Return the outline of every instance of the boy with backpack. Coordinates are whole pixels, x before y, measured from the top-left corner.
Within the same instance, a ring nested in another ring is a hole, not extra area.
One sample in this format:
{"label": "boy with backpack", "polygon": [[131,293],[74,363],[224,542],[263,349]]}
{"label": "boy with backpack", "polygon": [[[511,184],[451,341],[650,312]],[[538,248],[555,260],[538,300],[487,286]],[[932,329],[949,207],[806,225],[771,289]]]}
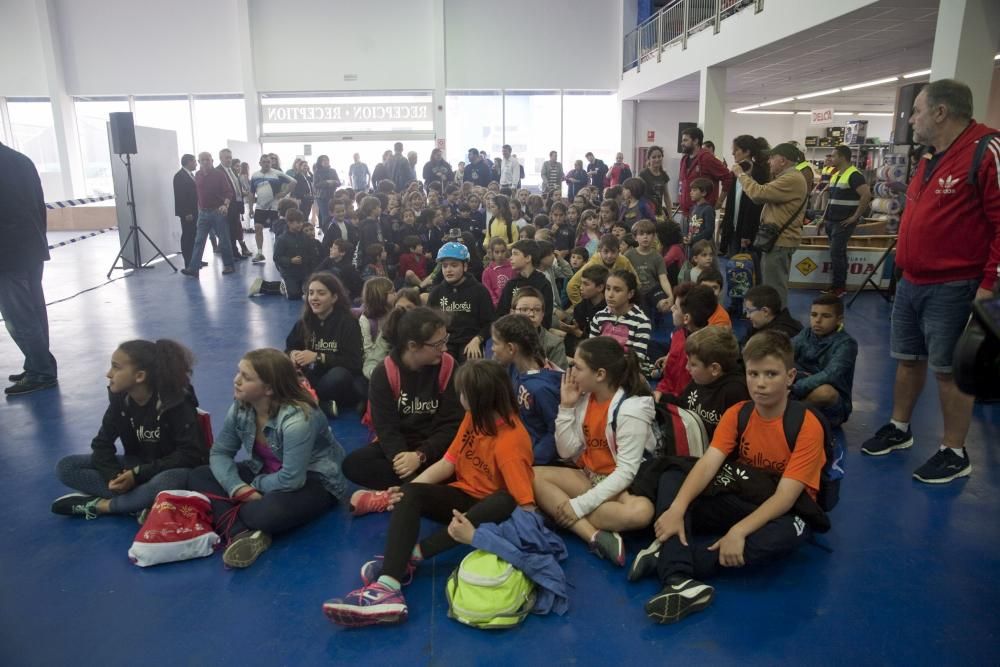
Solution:
{"label": "boy with backpack", "polygon": [[810,538],[813,530],[829,530],[829,521],[817,502],[830,448],[827,429],[813,411],[788,400],[788,391],[795,379],[794,355],[790,340],[777,331],[766,331],[754,336],[743,351],[747,384],[753,400],[732,406],[724,413],[707,452],[686,472],[682,463],[659,476],[654,529],[661,546],[657,552],[643,551],[638,558],[656,559],[656,569],[663,588],[644,605],[648,617],[661,624],[673,623],[708,607],[714,597],[714,587],[702,582],[723,567],[741,567],[758,564],[789,555]]}

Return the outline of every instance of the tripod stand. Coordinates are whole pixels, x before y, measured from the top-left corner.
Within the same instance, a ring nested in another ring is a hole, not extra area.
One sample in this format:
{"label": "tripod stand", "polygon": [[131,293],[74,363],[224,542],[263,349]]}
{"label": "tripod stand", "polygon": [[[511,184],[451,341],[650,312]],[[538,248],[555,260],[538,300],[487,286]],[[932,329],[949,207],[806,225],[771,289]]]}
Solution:
{"label": "tripod stand", "polygon": [[[847,307],[851,306],[869,283],[881,297],[887,301],[892,300],[874,279],[874,277],[890,255],[895,249],[897,241],[895,237],[890,244],[885,250],[878,262],[870,269],[866,275],[864,280],[847,303]],[[888,291],[893,291],[894,284],[895,280],[893,278]]]}
{"label": "tripod stand", "polygon": [[[158,257],[162,257],[167,264],[176,272],[176,268],[162,251],[138,224],[136,214],[130,154],[125,153],[123,161],[126,167],[127,180],[126,187],[126,202],[129,209],[131,220],[130,229],[107,274],[108,279],[114,270],[119,268],[123,270],[133,269],[151,269],[150,263]],[[140,244],[140,234],[157,252],[144,262],[141,261]],[[131,259],[126,259],[125,253],[131,241]],[[120,258],[122,261],[121,266],[117,265]]]}

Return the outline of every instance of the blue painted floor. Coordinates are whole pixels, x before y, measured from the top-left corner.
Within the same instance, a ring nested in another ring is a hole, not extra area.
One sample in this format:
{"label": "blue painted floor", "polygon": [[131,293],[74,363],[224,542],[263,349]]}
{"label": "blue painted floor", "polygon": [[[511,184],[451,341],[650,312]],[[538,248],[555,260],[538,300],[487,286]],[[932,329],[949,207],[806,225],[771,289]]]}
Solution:
{"label": "blue painted floor", "polygon": [[[733,571],[716,581],[717,598],[711,609],[672,627],[653,626],[642,613],[643,602],[658,589],[655,581],[627,584],[624,572],[589,554],[578,540],[567,538],[571,554],[564,567],[573,586],[570,612],[564,617],[531,617],[520,629],[491,634],[461,626],[447,618],[443,581],[465,552],[448,553],[422,568],[407,594],[411,619],[401,627],[347,631],[331,626],[321,613],[320,604],[359,585],[358,566],[382,548],[388,516],[351,519],[343,506],[303,529],[282,538],[248,571],[225,571],[218,556],[143,570],[130,564],[125,554],[138,527],[132,518],[104,518],[89,522],[50,515],[49,501],[66,492],[53,477],[55,461],[66,454],[87,452],[106,405],[104,374],[112,351],[124,339],[170,337],[186,342],[198,355],[194,383],[204,407],[220,420],[231,401],[231,382],[239,357],[249,348],[281,345],[301,306],[276,298],[249,300],[244,295],[253,276],[276,276],[274,268],[239,263],[236,275],[223,277],[216,257],[198,282],[159,266],[50,306],[51,335],[61,371],[59,389],[0,403],[0,486],[5,492],[0,559],[0,665],[153,665],[486,664],[697,664],[906,665],[995,664],[1000,625],[994,603],[1000,588],[1000,461],[1000,409],[978,406],[968,445],[975,467],[970,479],[939,488],[917,484],[909,474],[936,449],[941,423],[932,381],[913,422],[918,444],[911,450],[875,460],[859,455],[860,442],[889,418],[893,367],[887,353],[889,306],[875,294],[865,294],[848,313],[848,327],[861,343],[852,417],[845,430],[850,450],[842,500],[832,517],[835,529],[820,538],[834,553],[808,546],[783,563],[757,572]],[[44,280],[50,302],[101,284],[118,246],[114,234],[106,234],[55,250]],[[350,450],[366,436],[355,415],[333,422],[335,434]],[[8,336],[0,335],[0,372],[18,372],[22,360]],[[804,319],[813,293],[793,294],[792,312]],[[647,539],[635,537],[630,553]]]}

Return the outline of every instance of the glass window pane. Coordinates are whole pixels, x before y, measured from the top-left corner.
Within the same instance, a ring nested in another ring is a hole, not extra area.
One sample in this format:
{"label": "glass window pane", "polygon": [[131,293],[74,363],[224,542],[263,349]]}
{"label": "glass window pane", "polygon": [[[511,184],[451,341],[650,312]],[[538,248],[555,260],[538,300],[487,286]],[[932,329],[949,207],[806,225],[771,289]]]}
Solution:
{"label": "glass window pane", "polygon": [[[247,141],[246,111],[244,98],[195,98],[193,104],[195,145],[199,151],[210,151],[216,156],[221,149],[227,146],[227,140]],[[256,163],[256,158],[249,155],[252,165]]]}
{"label": "glass window pane", "polygon": [[141,126],[171,130],[177,134],[178,157],[178,165],[180,156],[186,153],[195,153],[192,137],[190,107],[187,96],[180,98],[168,98],[164,97],[135,99],[135,124]]}
{"label": "glass window pane", "polygon": [[[328,155],[330,162],[344,186],[348,185],[348,170],[353,161],[353,154],[358,152],[361,162],[367,164],[370,174],[380,162],[385,151],[392,151],[393,140],[354,140],[350,141],[312,141],[307,143],[295,142],[263,142],[263,152],[278,154],[282,170],[291,168],[296,158],[305,158],[313,169],[319,155]],[[413,151],[417,153],[417,163],[416,172],[419,179],[435,143],[431,140],[403,140],[405,154]],[[255,158],[250,160],[250,169],[251,173],[259,169]],[[306,146],[309,146],[309,155],[305,154]]]}
{"label": "glass window pane", "polygon": [[338,95],[301,97],[269,95],[261,97],[261,120],[263,135],[286,134],[350,132],[409,132],[433,130],[433,99],[430,94],[421,93],[372,96],[368,95]]}
{"label": "glass window pane", "polygon": [[564,146],[563,166],[567,171],[571,170],[575,160],[582,160],[586,166],[585,153],[592,152],[610,167],[614,162],[616,153],[620,150],[621,140],[621,126],[620,122],[621,106],[616,93],[602,92],[566,92],[563,98]]}
{"label": "glass window pane", "polygon": [[110,194],[114,192],[110,161],[110,149],[107,128],[110,112],[129,112],[129,104],[125,98],[119,99],[95,99],[87,100],[79,99],[75,101],[75,107],[87,195]]}
{"label": "glass window pane", "polygon": [[458,169],[458,162],[466,162],[468,149],[474,147],[488,152],[490,156],[500,155],[502,143],[502,99],[500,91],[454,91],[446,94],[446,158],[454,169]]}
{"label": "glass window pane", "polygon": [[46,201],[58,201],[66,198],[61,178],[61,169],[56,142],[51,104],[49,101],[25,101],[21,102],[8,99],[7,104],[12,134],[12,147],[30,158],[33,162],[39,174],[43,188]]}
{"label": "glass window pane", "polygon": [[[550,151],[559,150],[560,140],[560,96],[558,91],[507,91],[504,98],[505,110],[504,120],[505,128],[505,143],[511,145],[512,153],[517,155],[526,173],[521,185],[528,187],[538,187],[540,183],[540,172],[542,164],[547,160]],[[497,158],[501,152],[498,150],[490,155]]]}

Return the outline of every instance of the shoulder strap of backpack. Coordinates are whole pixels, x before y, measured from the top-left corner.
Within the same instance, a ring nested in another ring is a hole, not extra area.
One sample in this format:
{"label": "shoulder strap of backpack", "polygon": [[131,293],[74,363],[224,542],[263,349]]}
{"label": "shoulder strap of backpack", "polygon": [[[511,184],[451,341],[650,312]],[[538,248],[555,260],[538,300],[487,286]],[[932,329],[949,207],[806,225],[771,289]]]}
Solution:
{"label": "shoulder strap of backpack", "polygon": [[737,434],[736,438],[737,450],[738,450],[741,439],[748,425],[749,421],[754,409],[754,404],[752,400],[749,400],[744,402],[739,411],[737,419]]}
{"label": "shoulder strap of backpack", "polygon": [[783,428],[786,441],[790,452],[794,451],[796,442],[804,422],[807,409],[803,403],[797,401],[789,400],[783,418]]}
{"label": "shoulder strap of backpack", "polygon": [[969,172],[967,176],[967,183],[975,187],[977,186],[978,171],[984,158],[986,152],[992,140],[1000,137],[1000,133],[990,133],[980,138],[977,143],[973,159],[971,163]]}
{"label": "shoulder strap of backpack", "polygon": [[400,396],[401,387],[399,367],[390,355],[385,358],[384,362],[384,366],[390,387],[395,399],[398,400]]}
{"label": "shoulder strap of backpack", "polygon": [[455,360],[453,356],[446,352],[442,356],[441,362],[439,370],[438,381],[439,390],[442,394],[446,389],[449,382],[455,366]]}

